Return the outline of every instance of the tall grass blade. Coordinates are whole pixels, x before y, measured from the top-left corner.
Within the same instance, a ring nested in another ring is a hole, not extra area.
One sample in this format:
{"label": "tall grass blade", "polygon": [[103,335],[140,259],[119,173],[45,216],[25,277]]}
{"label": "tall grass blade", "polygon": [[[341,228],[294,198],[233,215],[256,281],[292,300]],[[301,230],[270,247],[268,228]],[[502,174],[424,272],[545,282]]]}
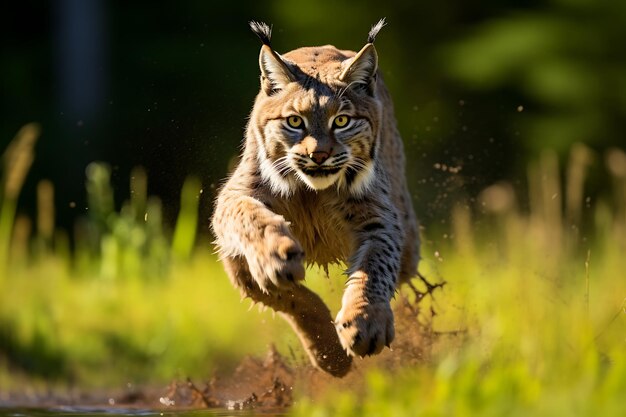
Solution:
{"label": "tall grass blade", "polygon": [[18,132],[5,151],[2,157],[2,180],[0,188],[0,268],[5,268],[7,264],[9,250],[12,230],[16,211],[16,206],[18,197],[34,159],[34,147],[40,134],[40,126],[33,122],[22,127]]}
{"label": "tall grass blade", "polygon": [[184,261],[189,259],[195,244],[198,222],[198,216],[199,198],[202,191],[200,181],[196,178],[190,177],[184,183],[181,195],[181,206],[175,229],[172,245],[172,252],[175,259]]}

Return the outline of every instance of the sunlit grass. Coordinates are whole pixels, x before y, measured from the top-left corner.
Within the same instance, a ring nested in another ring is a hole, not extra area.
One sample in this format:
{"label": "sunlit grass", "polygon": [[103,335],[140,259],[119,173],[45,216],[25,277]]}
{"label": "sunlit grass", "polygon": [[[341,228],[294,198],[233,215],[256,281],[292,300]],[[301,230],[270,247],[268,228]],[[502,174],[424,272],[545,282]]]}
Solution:
{"label": "sunlit grass", "polygon": [[[304,416],[516,416],[626,415],[626,176],[626,154],[616,148],[607,152],[605,163],[613,191],[606,198],[590,203],[584,191],[590,151],[581,145],[573,148],[565,180],[561,180],[556,156],[548,151],[529,167],[527,198],[509,184],[496,184],[484,190],[473,203],[460,202],[450,215],[450,229],[442,232],[426,228],[419,271],[434,282],[446,279],[446,286],[420,301],[419,324],[401,328],[405,332],[431,332],[420,359],[401,357],[408,352],[384,352],[388,356],[410,359],[411,366],[384,368],[384,361],[360,360],[352,382],[330,381],[311,390],[300,380],[292,414]],[[147,176],[138,168],[131,177],[131,199],[116,212],[106,164],[91,164],[87,170],[87,191],[91,216],[77,224],[75,250],[70,253],[67,235],[53,228],[53,184],[41,182],[36,229],[27,218],[15,217],[17,196],[28,167],[22,163],[14,173],[5,162],[0,213],[0,389],[19,391],[25,388],[118,387],[128,384],[156,385],[187,376],[203,380],[218,372],[230,372],[245,355],[262,355],[271,343],[297,363],[307,363],[297,340],[287,325],[270,311],[249,311],[250,301],[242,301],[207,245],[196,243],[199,182],[189,179],[181,194],[181,209],[173,236],[164,230],[159,199],[146,196]],[[307,284],[324,295],[334,313],[339,307],[343,282],[338,269],[331,270],[330,279],[313,267],[307,275]],[[20,160],[30,162],[32,149],[25,147]],[[524,211],[518,200],[530,202]]]}
{"label": "sunlit grass", "polygon": [[[585,299],[585,258],[573,257],[560,265],[561,274],[546,277],[543,266],[549,254],[539,253],[528,244],[526,255],[511,259],[499,248],[488,244],[469,257],[454,254],[454,247],[449,247],[449,257],[443,250],[443,260],[425,261],[437,264],[433,268],[448,279],[448,286],[435,298],[439,315],[434,318],[434,331],[462,331],[454,336],[440,336],[433,346],[432,359],[417,366],[391,370],[369,369],[362,391],[327,389],[327,395],[312,400],[305,398],[296,403],[293,414],[305,416],[462,416],[491,415],[496,416],[557,415],[620,416],[626,412],[623,394],[626,390],[626,327],[625,312],[626,282],[623,278],[626,262],[618,247],[591,257],[589,264],[589,311]],[[525,238],[520,236],[520,250],[524,251]]]}
{"label": "sunlit grass", "polygon": [[34,377],[49,380],[62,386],[73,380],[83,386],[119,386],[125,382],[154,384],[185,376],[208,378],[215,370],[232,368],[245,354],[262,354],[270,343],[280,339],[278,333],[284,331],[284,324],[269,313],[246,312],[250,302],[240,302],[238,293],[232,289],[222,269],[213,256],[196,256],[192,263],[174,268],[170,276],[162,280],[82,279],[73,276],[55,258],[11,275],[0,296],[0,325],[13,344],[18,344],[22,350],[8,363],[0,363],[0,382],[3,387],[14,387],[21,370]]}

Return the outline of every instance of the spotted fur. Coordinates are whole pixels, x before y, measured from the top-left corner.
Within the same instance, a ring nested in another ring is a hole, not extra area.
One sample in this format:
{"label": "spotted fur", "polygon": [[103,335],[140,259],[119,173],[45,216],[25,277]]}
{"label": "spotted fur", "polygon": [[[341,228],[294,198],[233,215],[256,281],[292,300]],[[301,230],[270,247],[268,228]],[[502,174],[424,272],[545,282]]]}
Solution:
{"label": "spotted fur", "polygon": [[[384,23],[382,19],[369,33],[368,42],[358,53],[329,46],[300,48],[279,56],[270,46],[271,29],[263,23],[250,24],[263,43],[260,54],[261,88],[256,98],[247,128],[244,150],[239,164],[219,193],[212,221],[220,256],[233,285],[246,297],[273,308],[293,325],[314,365],[338,377],[349,371],[352,355],[364,356],[378,353],[394,339],[394,323],[390,302],[399,284],[416,275],[419,249],[417,225],[404,175],[405,160],[401,138],[396,127],[392,102],[378,71],[378,58],[373,43]],[[305,264],[316,264],[326,267],[330,264],[347,265],[347,280],[341,309],[333,320],[328,309],[320,298],[299,282],[305,277]]]}

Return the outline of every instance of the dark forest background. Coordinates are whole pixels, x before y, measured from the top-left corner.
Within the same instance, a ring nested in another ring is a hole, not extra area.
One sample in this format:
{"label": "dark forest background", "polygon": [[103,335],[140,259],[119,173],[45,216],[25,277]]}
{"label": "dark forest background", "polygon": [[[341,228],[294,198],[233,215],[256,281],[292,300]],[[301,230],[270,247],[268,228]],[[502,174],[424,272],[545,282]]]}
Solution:
{"label": "dark forest background", "polygon": [[[385,16],[388,23],[377,39],[380,67],[394,99],[399,127],[406,144],[408,175],[418,214],[428,226],[447,217],[450,205],[461,198],[471,198],[486,186],[505,179],[524,190],[527,165],[542,149],[554,149],[564,162],[573,143],[582,142],[602,156],[606,148],[626,145],[626,2],[582,0],[392,1],[195,1],[159,2],[149,1],[59,0],[7,2],[0,7],[1,36],[0,150],[6,147],[21,126],[35,120],[43,130],[36,148],[36,159],[20,198],[19,210],[34,213],[36,181],[48,177],[56,186],[57,223],[68,229],[85,210],[85,167],[94,160],[111,164],[117,202],[128,197],[130,169],[141,164],[148,172],[149,192],[163,199],[166,219],[173,221],[178,210],[181,187],[186,176],[196,176],[202,181],[201,229],[207,233],[212,199],[232,159],[238,152],[249,111],[258,88],[258,41],[247,27],[248,20],[261,20],[273,24],[273,45],[280,53],[302,46],[333,44],[340,48],[357,50],[364,45],[370,25]],[[604,191],[604,177],[596,173],[589,181],[589,195]]]}

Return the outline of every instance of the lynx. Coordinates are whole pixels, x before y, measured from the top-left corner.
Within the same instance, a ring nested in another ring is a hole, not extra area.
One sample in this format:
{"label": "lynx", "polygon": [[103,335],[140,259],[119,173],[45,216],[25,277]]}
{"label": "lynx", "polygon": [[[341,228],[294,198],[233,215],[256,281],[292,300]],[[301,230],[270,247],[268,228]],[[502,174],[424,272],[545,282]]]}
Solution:
{"label": "lynx", "polygon": [[[396,126],[392,101],[378,70],[378,57],[373,41],[385,23],[382,19],[369,32],[367,43],[358,53],[329,46],[305,47],[280,55],[270,46],[271,30],[265,23],[250,22],[251,28],[263,43],[259,58],[261,87],[251,112],[240,162],[219,193],[212,220],[219,256],[232,283],[242,295],[275,310],[291,324],[314,365],[335,376],[343,376],[350,370],[352,357],[377,354],[394,339],[394,318],[390,304],[398,286],[416,275],[419,252],[418,228],[404,174],[405,159],[402,141]],[[333,321],[330,311],[320,297],[301,283],[305,276],[305,264],[326,267],[331,264],[347,265],[347,280],[340,310]]]}

